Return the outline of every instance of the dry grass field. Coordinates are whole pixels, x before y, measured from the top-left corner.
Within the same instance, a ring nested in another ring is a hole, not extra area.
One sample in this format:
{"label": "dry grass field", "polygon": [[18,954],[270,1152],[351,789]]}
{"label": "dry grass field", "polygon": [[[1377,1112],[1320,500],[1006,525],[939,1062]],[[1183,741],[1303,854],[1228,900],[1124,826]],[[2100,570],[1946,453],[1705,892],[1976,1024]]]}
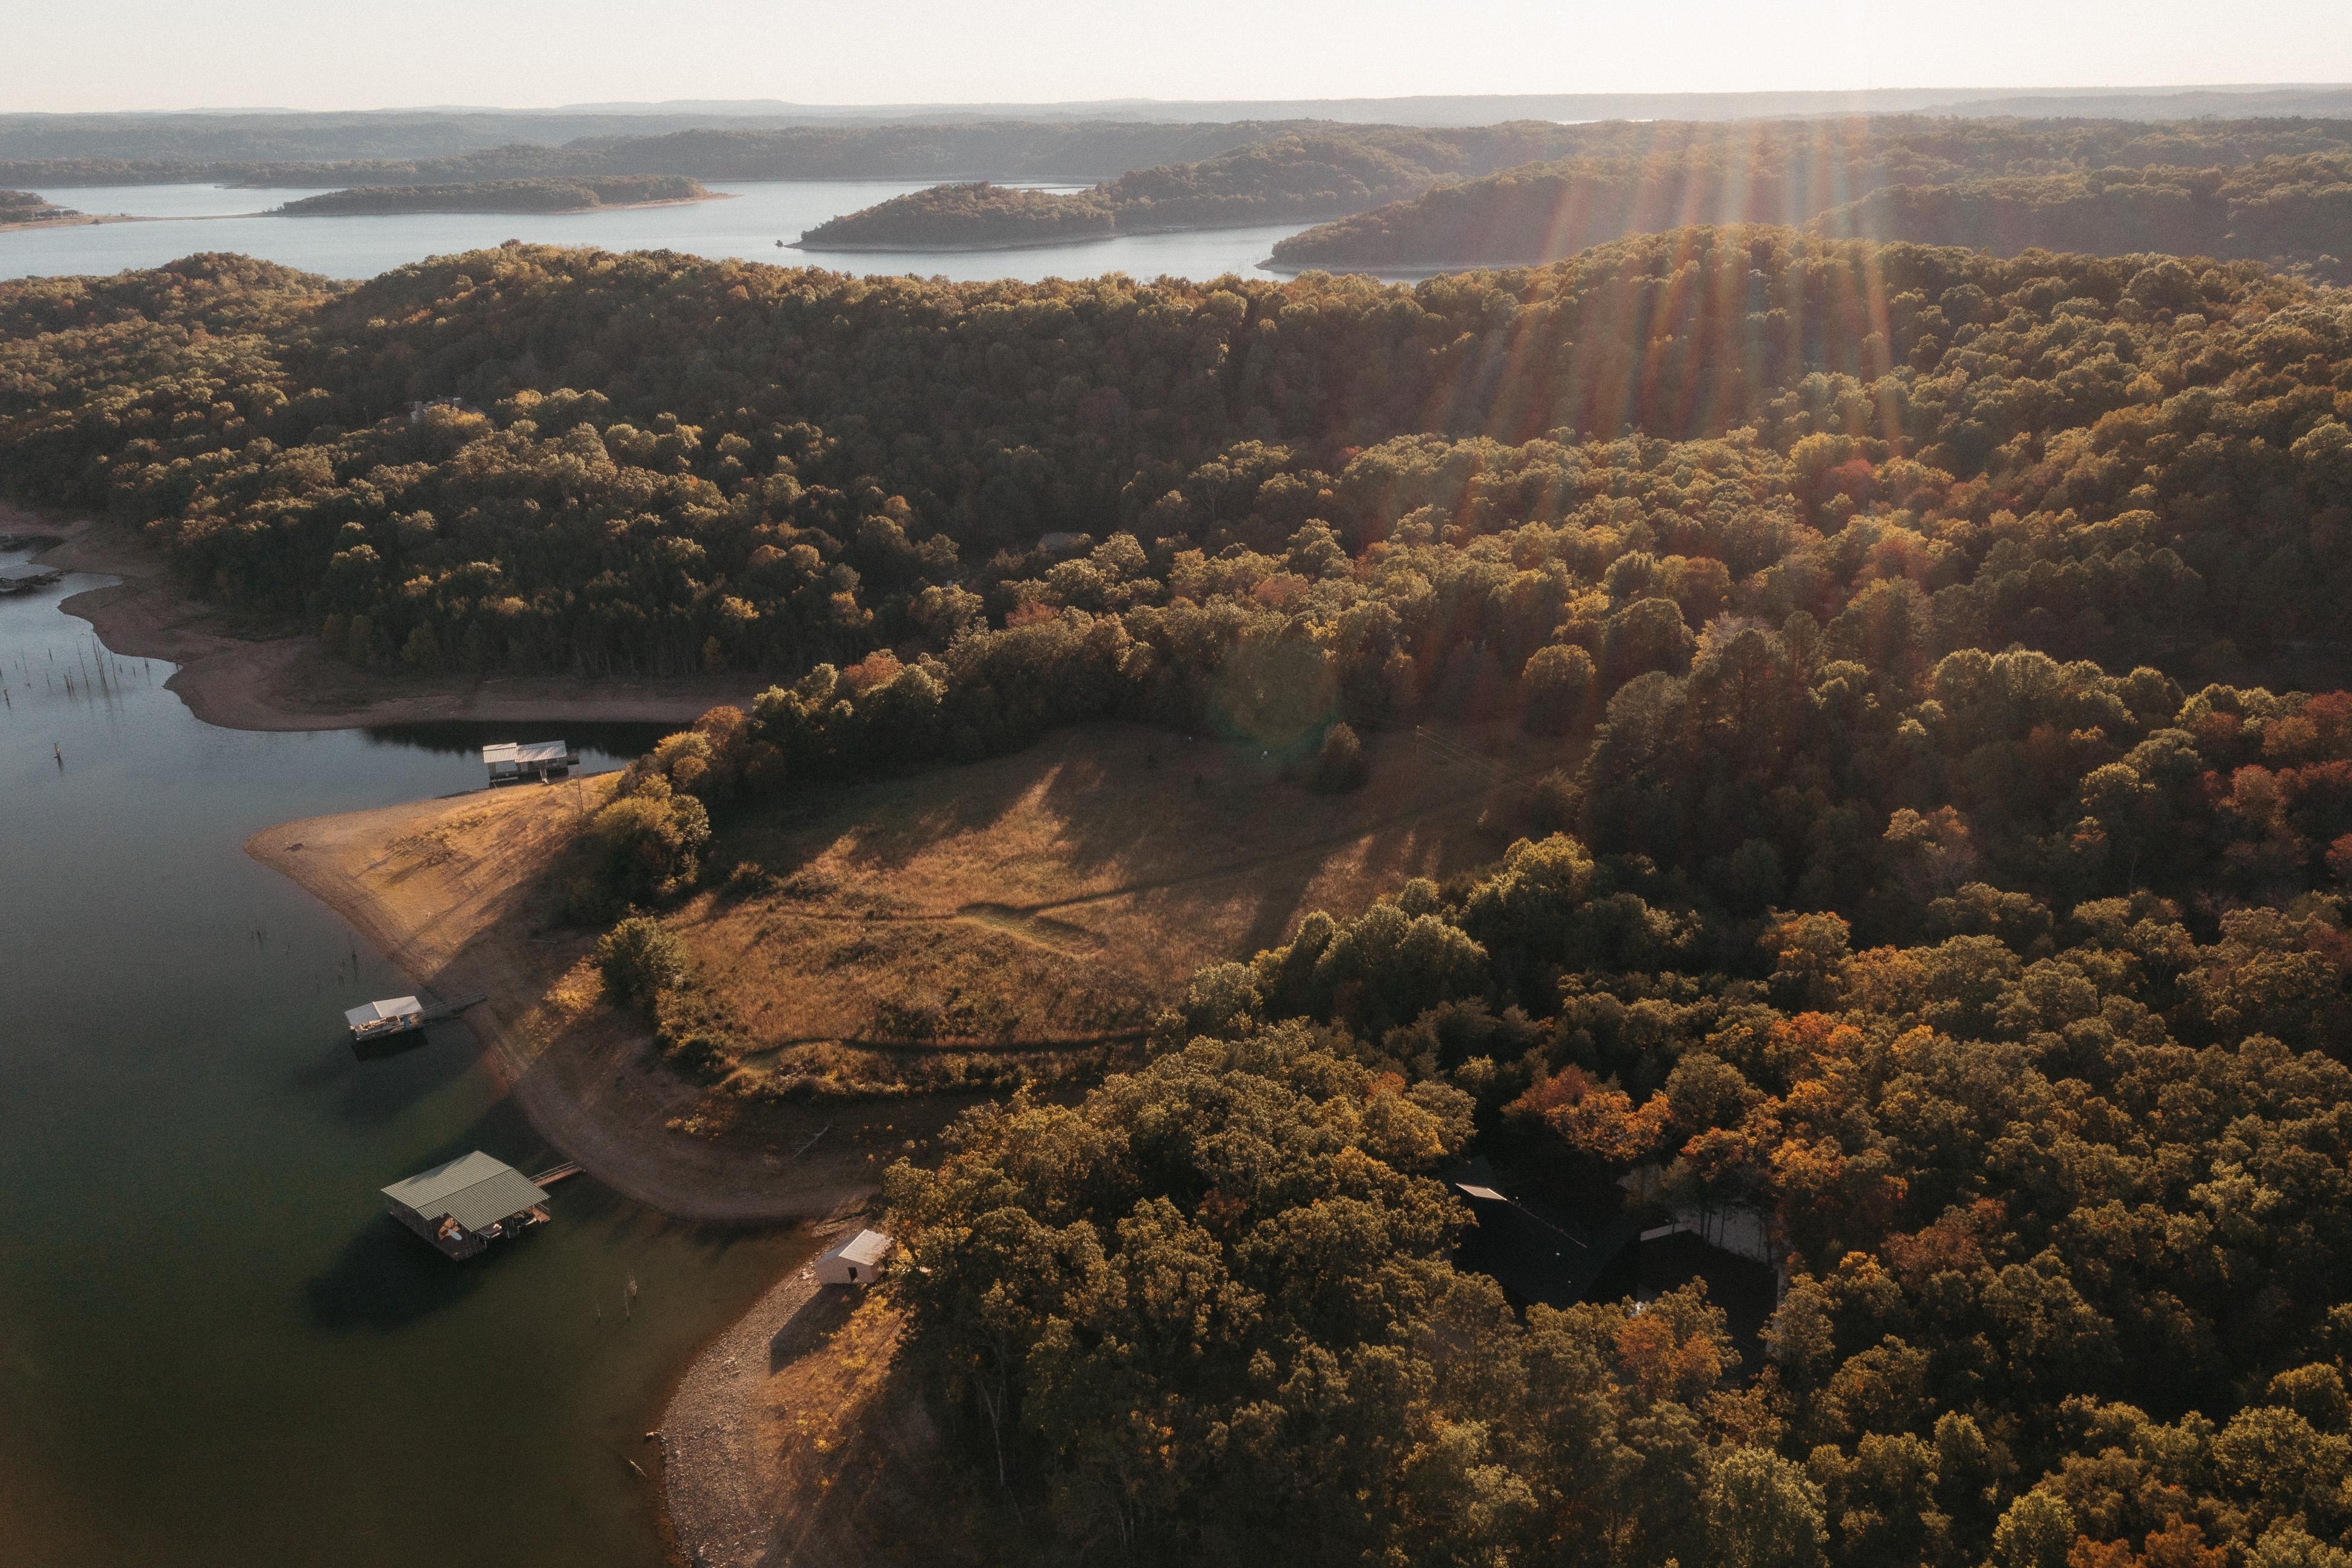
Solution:
{"label": "dry grass field", "polygon": [[809,790],[782,805],[740,815],[711,850],[716,862],[751,861],[765,874],[696,898],[668,920],[691,948],[704,994],[743,1039],[742,1077],[807,1090],[896,1082],[909,1089],[982,1086],[1139,1034],[1201,966],[1277,945],[1309,910],[1349,916],[1413,876],[1441,879],[1493,858],[1504,844],[1489,811],[1560,757],[1511,735],[1506,760],[1490,759],[1456,739],[1393,734],[1370,740],[1370,783],[1349,795],[1323,796],[1279,777],[1258,753],[1132,726],[1062,732],[1016,755],[842,791]]}
{"label": "dry grass field", "polygon": [[825,1214],[868,1193],[883,1163],[923,1142],[976,1094],[1087,1077],[1146,1028],[1201,966],[1281,942],[1307,911],[1352,915],[1412,876],[1442,879],[1494,858],[1522,782],[1568,760],[1517,735],[1368,738],[1370,783],[1352,795],[1325,797],[1279,777],[1258,753],[1135,726],[1066,731],[1015,755],[856,786],[803,784],[778,801],[732,810],[709,857],[713,868],[758,867],[662,913],[693,958],[687,1005],[725,1028],[735,1047],[699,1080],[671,1070],[652,1047],[644,1015],[609,1003],[589,953],[598,932],[562,925],[561,888],[580,826],[611,790],[611,778],[472,795],[286,825],[257,834],[247,847],[345,913],[420,985],[446,997],[488,993],[467,1017],[545,1132],[614,1185],[675,1213],[717,1219]]}

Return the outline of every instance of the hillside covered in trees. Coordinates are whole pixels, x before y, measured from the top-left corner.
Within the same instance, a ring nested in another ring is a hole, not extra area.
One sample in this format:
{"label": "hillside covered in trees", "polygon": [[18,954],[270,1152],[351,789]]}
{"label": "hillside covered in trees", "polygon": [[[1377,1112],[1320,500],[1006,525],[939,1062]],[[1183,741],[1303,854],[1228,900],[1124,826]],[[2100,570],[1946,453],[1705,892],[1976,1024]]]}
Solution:
{"label": "hillside covered in trees", "polygon": [[[1054,1551],[1157,1561],[2136,1568],[2342,1568],[2352,1542],[2352,1078],[2347,1078],[2352,697],[2333,689],[2352,574],[2352,300],[2252,264],[1970,251],[1725,226],[1629,239],[1555,266],[1381,287],[1361,279],[960,285],[520,246],[435,260],[352,287],[219,256],[142,274],[0,285],[0,487],[142,525],[194,587],[377,665],[581,671],[763,670],[776,685],[747,712],[719,710],[632,768],[586,832],[636,915],[607,946],[634,996],[670,986],[660,911],[708,878],[729,817],[796,787],[1009,751],[1055,727],[1109,717],[1283,744],[1343,790],[1356,729],[1468,721],[1588,740],[1581,767],[1527,783],[1495,865],[1402,889],[1349,920],[1308,914],[1270,948],[1203,971],[1127,1072],[970,1114],[940,1160],[889,1174],[908,1361],[950,1455]],[[1522,1310],[1452,1256],[1468,1215],[1433,1174],[1473,1151],[1597,1202],[1628,1178],[1660,1202],[1763,1215],[1790,1283],[1752,1344],[1697,1290]]]}
{"label": "hillside covered in trees", "polygon": [[1979,247],[2009,256],[2032,247],[2111,255],[2159,251],[2262,261],[2309,268],[2334,283],[2352,282],[2352,153],[2268,158],[2252,165],[2226,168],[2143,167],[1886,188],[1815,220],[1824,232]]}
{"label": "hillside covered in trees", "polygon": [[[2296,121],[2193,124],[1881,118],[1871,119],[1559,125],[1528,121],[1466,131],[1347,125],[1282,131],[1195,163],[1139,169],[1082,193],[1044,198],[1032,192],[963,189],[950,198],[919,192],[833,221],[803,237],[809,247],[952,247],[964,236],[985,234],[989,244],[1046,243],[1061,233],[1096,231],[1107,208],[1122,232],[1240,226],[1359,214],[1280,242],[1274,261],[1285,271],[1320,266],[1411,268],[1550,261],[1616,237],[1696,222],[1805,223],[1872,192],[1995,175],[2046,175],[2169,161],[2189,168],[2229,167],[2263,155],[2344,150],[2342,124]],[[2127,248],[2195,250],[2187,243]],[[2184,242],[2203,231],[2184,225]]]}
{"label": "hillside covered in trees", "polygon": [[803,235],[803,246],[953,247],[965,235],[986,234],[990,244],[1046,243],[1066,234],[1244,226],[1348,213],[1423,191],[1442,179],[1465,177],[1550,153],[1580,135],[1575,129],[1528,122],[1471,130],[1445,131],[1380,126],[1329,127],[1271,136],[1201,161],[1139,169],[1081,193],[1052,195],[992,187],[956,187],[951,200],[919,192],[835,219]]}
{"label": "hillside covered in trees", "polygon": [[1107,237],[1117,230],[1117,216],[1108,204],[1090,197],[975,182],[930,186],[830,220],[801,235],[798,248],[843,251],[917,248],[965,249],[1055,243]]}
{"label": "hillside covered in trees", "polygon": [[196,183],[283,186],[445,184],[501,179],[682,173],[701,179],[778,180],[842,178],[1055,180],[1098,180],[1134,169],[1198,160],[1307,128],[1297,123],[1243,121],[1190,124],[1113,121],[933,122],[751,128],[731,125],[674,129],[653,134],[604,133],[552,145],[526,141],[417,157],[176,157],[146,153],[0,160],[0,183],[55,185]]}
{"label": "hillside covered in trees", "polygon": [[[1437,552],[1400,578],[1395,613],[1423,673],[1491,655],[1507,680],[1545,641],[1569,640],[1619,674],[1672,660],[1718,614],[1834,623],[1866,588],[1933,650],[2020,641],[2063,658],[2153,659],[2185,679],[2324,652],[2348,577],[2336,463],[2337,297],[2246,267],[1984,255],[1718,229],[1629,242],[1558,268],[1385,288],[1366,282],[952,284],[848,278],[742,264],[515,247],[416,265],[353,289],[223,258],[118,279],[27,280],[0,288],[0,477],[24,500],[104,508],[149,528],[193,583],[230,603],[326,626],[354,658],[590,672],[723,667],[788,673],[887,648],[941,655],[978,616],[1202,605],[1213,584],[1282,604],[1323,581],[1318,529],[1344,560]],[[1488,554],[1516,588],[1475,591],[1476,612],[1412,596]],[[1093,563],[1037,547],[1052,532],[1132,539]]]}
{"label": "hillside covered in trees", "polygon": [[591,210],[600,206],[705,200],[711,196],[697,179],[677,175],[633,175],[578,179],[558,178],[495,180],[462,184],[368,186],[329,192],[287,203],[273,211],[289,216],[324,216],[433,212],[530,213]]}
{"label": "hillside covered in trees", "polygon": [[2265,259],[2341,256],[2347,248],[2343,201],[2349,122],[2294,121],[2184,125],[1887,119],[1743,127],[1744,138],[1718,127],[1658,126],[1648,147],[1620,144],[1448,185],[1292,236],[1275,247],[1275,264],[1291,272],[1318,267],[1419,269],[1546,263],[1622,236],[1696,222],[1811,223],[1837,237],[1979,246],[2009,255],[2032,247],[2114,255],[2147,251]]}

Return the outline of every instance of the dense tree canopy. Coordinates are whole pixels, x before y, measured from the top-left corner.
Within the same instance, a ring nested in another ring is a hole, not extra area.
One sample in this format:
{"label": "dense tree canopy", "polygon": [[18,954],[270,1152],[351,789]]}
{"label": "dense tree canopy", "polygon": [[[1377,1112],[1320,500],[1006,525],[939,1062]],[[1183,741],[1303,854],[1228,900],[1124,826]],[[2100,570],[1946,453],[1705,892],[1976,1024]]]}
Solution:
{"label": "dense tree canopy", "polygon": [[[1244,738],[1339,789],[1363,765],[1359,731],[1433,717],[1590,738],[1580,770],[1517,782],[1502,858],[1204,971],[1129,1070],[1057,1105],[1024,1099],[968,1117],[936,1167],[891,1173],[913,1358],[955,1451],[1074,1552],[1198,1562],[2343,1566],[2352,1540],[2352,696],[2296,674],[2337,668],[2352,551],[2352,303],[2250,263],[1974,252],[1716,227],[1625,241],[1555,266],[1383,289],[1359,279],[962,285],[520,247],[436,260],[352,288],[226,257],[140,274],[0,286],[0,477],[12,493],[135,521],[208,593],[301,623],[357,661],[588,670],[764,669],[778,681],[746,714],[721,709],[639,762],[583,833],[613,896],[647,907],[604,953],[678,1051],[719,1049],[656,941],[664,903],[711,874],[712,822],[792,783],[988,754],[1072,721],[1113,715]],[[1790,1276],[1761,1341],[1743,1346],[1700,1292],[1526,1311],[1448,1260],[1467,1217],[1429,1174],[1475,1147],[1567,1191],[1759,1215]]]}
{"label": "dense tree canopy", "polygon": [[1356,280],[950,285],[520,246],[424,264],[352,289],[223,258],[108,279],[33,280],[0,287],[0,476],[20,498],[105,508],[148,527],[194,583],[228,601],[302,618],[355,659],[591,670],[845,667],[878,651],[948,658],[959,636],[1045,615],[1108,616],[1162,649],[1161,674],[1199,678],[1251,628],[1306,632],[1358,717],[1407,711],[1435,689],[1502,707],[1538,649],[1574,644],[1594,663],[1597,700],[1644,671],[1679,675],[1711,622],[1807,616],[1837,636],[1895,640],[1913,659],[2017,641],[2063,658],[2152,663],[2179,679],[2263,674],[2315,651],[2347,589],[2347,317],[2340,298],[2252,269],[1805,241],[1778,230],[1704,230],[1627,242],[1554,268],[1381,288]]}

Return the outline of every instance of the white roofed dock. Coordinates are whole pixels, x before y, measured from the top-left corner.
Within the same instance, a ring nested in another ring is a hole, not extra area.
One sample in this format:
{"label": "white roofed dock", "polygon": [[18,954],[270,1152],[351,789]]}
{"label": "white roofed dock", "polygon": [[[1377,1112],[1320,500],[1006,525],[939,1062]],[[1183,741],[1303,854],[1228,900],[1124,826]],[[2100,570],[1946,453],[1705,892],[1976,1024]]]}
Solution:
{"label": "white roofed dock", "polygon": [[492,743],[482,747],[481,752],[490,784],[533,779],[544,779],[566,773],[580,761],[576,752],[562,739],[544,742]]}

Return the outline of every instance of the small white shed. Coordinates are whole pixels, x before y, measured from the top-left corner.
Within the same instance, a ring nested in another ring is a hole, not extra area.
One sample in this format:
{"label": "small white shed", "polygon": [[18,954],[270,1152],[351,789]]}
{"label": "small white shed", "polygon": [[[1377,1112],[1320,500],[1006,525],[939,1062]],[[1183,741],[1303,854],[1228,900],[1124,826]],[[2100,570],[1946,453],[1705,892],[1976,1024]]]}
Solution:
{"label": "small white shed", "polygon": [[885,1233],[864,1228],[826,1250],[814,1263],[814,1273],[820,1285],[871,1284],[878,1276],[881,1266],[895,1246],[893,1238]]}

